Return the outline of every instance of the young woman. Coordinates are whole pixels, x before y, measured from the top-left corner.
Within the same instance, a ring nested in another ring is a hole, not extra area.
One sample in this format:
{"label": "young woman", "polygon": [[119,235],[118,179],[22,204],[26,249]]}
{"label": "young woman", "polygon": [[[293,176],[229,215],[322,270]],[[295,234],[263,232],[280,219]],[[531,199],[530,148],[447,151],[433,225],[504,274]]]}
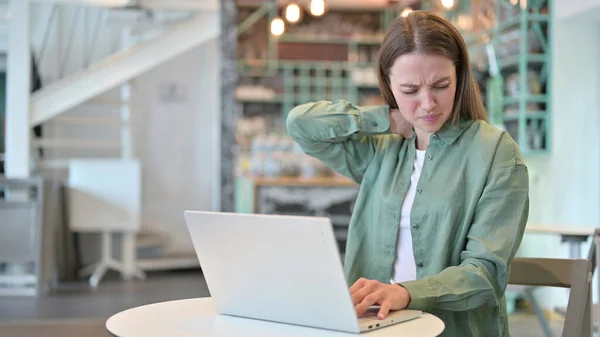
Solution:
{"label": "young woman", "polygon": [[346,101],[306,103],[293,108],[287,120],[288,132],[305,152],[361,185],[348,233],[345,267],[357,313],[361,315],[370,305],[380,305],[380,319],[393,310],[407,308],[423,310],[438,315],[446,324],[445,336],[509,336],[505,297],[510,265],[521,241],[528,216],[528,171],[517,146],[508,134],[489,125],[479,92],[471,71],[467,47],[459,32],[446,20],[430,12],[414,11],[405,18],[397,18],[388,29],[378,56],[379,83],[385,106],[356,106]]}

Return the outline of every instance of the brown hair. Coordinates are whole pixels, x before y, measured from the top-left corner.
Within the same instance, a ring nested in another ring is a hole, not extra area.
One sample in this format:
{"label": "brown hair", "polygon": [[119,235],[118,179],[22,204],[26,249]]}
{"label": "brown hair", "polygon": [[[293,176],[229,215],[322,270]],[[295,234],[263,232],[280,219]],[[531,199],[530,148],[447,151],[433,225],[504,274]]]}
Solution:
{"label": "brown hair", "polygon": [[398,57],[408,53],[417,52],[444,56],[452,60],[456,68],[457,83],[452,116],[452,121],[456,123],[461,117],[473,120],[487,120],[487,113],[482,101],[477,83],[472,73],[469,56],[466,44],[461,35],[455,27],[447,21],[433,12],[420,10],[411,12],[407,17],[397,17],[388,28],[378,54],[378,77],[381,94],[387,105],[395,109],[399,108],[390,87],[389,78],[390,69]]}

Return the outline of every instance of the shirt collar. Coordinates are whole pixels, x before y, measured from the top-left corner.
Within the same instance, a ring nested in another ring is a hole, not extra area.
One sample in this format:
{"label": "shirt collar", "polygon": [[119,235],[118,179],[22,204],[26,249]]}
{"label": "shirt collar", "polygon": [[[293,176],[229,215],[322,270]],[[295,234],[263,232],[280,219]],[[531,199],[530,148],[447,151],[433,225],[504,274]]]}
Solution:
{"label": "shirt collar", "polygon": [[433,135],[436,135],[443,141],[448,145],[452,145],[458,138],[467,128],[473,124],[473,120],[469,119],[461,118],[457,123],[453,123],[451,119],[444,123],[444,125]]}

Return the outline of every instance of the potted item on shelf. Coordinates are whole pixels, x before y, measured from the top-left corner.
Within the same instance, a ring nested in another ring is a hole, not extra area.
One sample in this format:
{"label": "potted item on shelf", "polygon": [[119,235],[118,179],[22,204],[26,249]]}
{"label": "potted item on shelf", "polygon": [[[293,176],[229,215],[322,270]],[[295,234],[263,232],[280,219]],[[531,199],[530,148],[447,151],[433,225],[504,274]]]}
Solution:
{"label": "potted item on shelf", "polygon": [[500,59],[512,56],[516,56],[521,54],[534,53],[538,53],[542,51],[542,45],[539,36],[533,31],[528,31],[527,40],[527,50],[521,50],[521,33],[519,29],[513,29],[515,30],[508,31],[500,35],[499,40],[498,55]]}
{"label": "potted item on shelf", "polygon": [[249,161],[249,167],[248,174],[252,177],[262,177],[264,174],[264,169],[265,155],[261,153],[255,153],[257,154],[252,154]]}
{"label": "potted item on shelf", "polygon": [[265,87],[260,85],[238,85],[235,90],[235,95],[237,100],[244,101],[269,101],[274,100],[276,95],[274,90]]}
{"label": "potted item on shelf", "polygon": [[301,172],[300,176],[303,178],[313,178],[318,176],[318,169],[317,165],[318,165],[317,161],[313,159],[315,158],[309,157],[305,157],[301,162]]}
{"label": "potted item on shelf", "polygon": [[543,148],[544,135],[543,124],[543,120],[532,120],[527,129],[528,141],[528,146],[530,150],[542,150]]}
{"label": "potted item on shelf", "polygon": [[354,84],[358,86],[374,86],[378,85],[378,80],[377,76],[376,69],[372,67],[354,67],[351,72],[351,78]]}
{"label": "potted item on shelf", "polygon": [[297,164],[297,156],[290,152],[279,152],[278,156],[281,166],[281,176],[288,177],[295,177],[299,175],[299,167]]}
{"label": "potted item on shelf", "polygon": [[[521,92],[520,84],[521,80],[521,75],[518,73],[513,73],[506,77],[505,82],[505,91],[507,96],[512,97],[519,97]],[[527,71],[527,86],[526,91],[527,95],[538,95],[542,93],[542,86],[539,72],[532,70]]]}
{"label": "potted item on shelf", "polygon": [[281,176],[282,169],[281,166],[281,161],[280,157],[277,153],[273,153],[268,155],[265,155],[264,159],[263,168],[263,176],[269,178],[277,178]]}

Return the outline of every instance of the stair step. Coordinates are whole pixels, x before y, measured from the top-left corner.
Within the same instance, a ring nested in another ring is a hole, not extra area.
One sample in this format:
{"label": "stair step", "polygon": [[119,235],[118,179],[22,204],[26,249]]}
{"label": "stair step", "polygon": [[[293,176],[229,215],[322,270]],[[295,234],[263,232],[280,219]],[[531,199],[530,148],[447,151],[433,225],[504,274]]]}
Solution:
{"label": "stair step", "polygon": [[[67,170],[69,167],[70,161],[75,158],[69,158],[65,159],[44,159],[40,160],[39,164],[39,168],[43,170]],[[117,160],[122,158],[120,157],[93,157],[93,159],[115,159]],[[81,160],[81,157],[76,158]]]}
{"label": "stair step", "polygon": [[41,148],[66,149],[87,149],[91,148],[98,149],[121,149],[121,142],[118,140],[99,140],[77,139],[40,139],[32,141],[34,147]]}
{"label": "stair step", "polygon": [[76,116],[72,116],[63,115],[55,117],[54,121],[57,123],[82,126],[84,125],[97,126],[116,127],[120,127],[127,126],[127,121],[123,121],[119,118],[115,117],[98,117]]}

